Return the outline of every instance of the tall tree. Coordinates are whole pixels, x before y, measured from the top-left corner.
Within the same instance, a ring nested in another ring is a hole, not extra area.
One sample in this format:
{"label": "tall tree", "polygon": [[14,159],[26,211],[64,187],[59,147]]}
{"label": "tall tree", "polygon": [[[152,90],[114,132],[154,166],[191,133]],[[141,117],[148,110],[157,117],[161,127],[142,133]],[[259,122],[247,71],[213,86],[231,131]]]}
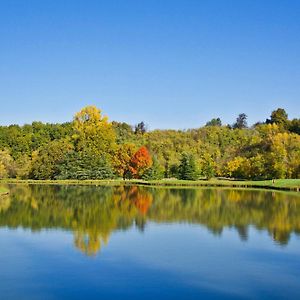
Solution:
{"label": "tall tree", "polygon": [[143,121],[139,123],[135,126],[135,134],[142,134],[146,133],[147,129],[145,124]]}
{"label": "tall tree", "polygon": [[285,128],[287,128],[288,124],[288,115],[284,109],[280,108],[279,108],[275,110],[271,113],[271,115],[270,119],[267,119],[266,123],[276,124]]}
{"label": "tall tree", "polygon": [[244,113],[242,113],[237,117],[236,122],[233,126],[233,128],[238,129],[248,128],[247,127],[247,115]]}
{"label": "tall tree", "polygon": [[101,110],[93,106],[87,106],[77,113],[74,118],[75,140],[76,149],[79,151],[84,150],[88,150],[98,155],[105,153],[111,153],[115,147],[115,143],[116,139],[115,132],[111,124],[106,116],[103,117],[101,114]]}

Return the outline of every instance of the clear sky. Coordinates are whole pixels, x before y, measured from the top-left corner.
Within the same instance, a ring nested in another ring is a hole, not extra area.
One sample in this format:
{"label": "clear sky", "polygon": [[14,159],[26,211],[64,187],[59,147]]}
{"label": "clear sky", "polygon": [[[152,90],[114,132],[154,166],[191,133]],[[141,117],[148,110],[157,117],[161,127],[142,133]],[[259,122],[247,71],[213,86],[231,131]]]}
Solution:
{"label": "clear sky", "polygon": [[238,113],[245,112],[250,123],[266,119],[274,108],[281,107],[286,109],[290,117],[299,117],[300,105],[300,0],[294,0],[108,0],[104,1],[78,0],[0,0],[0,99],[1,109],[0,124],[30,123],[34,120],[49,122],[61,122],[71,120],[74,113],[90,103],[98,106],[112,120],[125,121],[131,124],[144,120],[151,128],[188,128],[201,126],[213,117],[220,117],[224,123],[233,123]]}

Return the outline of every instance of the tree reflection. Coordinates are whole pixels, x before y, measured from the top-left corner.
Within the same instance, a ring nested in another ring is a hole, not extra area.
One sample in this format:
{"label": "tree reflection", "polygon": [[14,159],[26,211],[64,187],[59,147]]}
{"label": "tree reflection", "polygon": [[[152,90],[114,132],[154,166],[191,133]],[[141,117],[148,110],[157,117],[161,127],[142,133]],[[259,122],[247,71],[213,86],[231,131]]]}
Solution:
{"label": "tree reflection", "polygon": [[94,255],[100,251],[102,245],[107,243],[112,232],[118,230],[125,230],[134,225],[143,232],[149,220],[159,223],[182,222],[205,225],[213,234],[221,235],[224,228],[234,226],[242,241],[247,241],[249,234],[249,225],[259,230],[267,230],[272,238],[281,245],[288,244],[291,233],[300,234],[300,197],[295,194],[254,190],[214,189],[187,189],[149,188],[133,186],[103,187],[79,186],[10,185],[10,195],[0,198],[0,226],[29,228],[34,231],[46,228],[60,228],[74,232],[74,245],[87,255]]}

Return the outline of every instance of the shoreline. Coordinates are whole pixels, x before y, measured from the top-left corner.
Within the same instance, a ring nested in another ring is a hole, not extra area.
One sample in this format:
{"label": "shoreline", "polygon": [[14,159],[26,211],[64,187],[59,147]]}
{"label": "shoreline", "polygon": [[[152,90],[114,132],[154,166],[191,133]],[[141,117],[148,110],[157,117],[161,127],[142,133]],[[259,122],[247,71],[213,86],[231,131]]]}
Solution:
{"label": "shoreline", "polygon": [[[151,181],[135,180],[124,180],[120,179],[112,180],[30,180],[8,179],[0,179],[0,184],[39,184],[62,185],[85,185],[104,186],[135,185],[159,187],[221,187],[244,188],[256,188],[270,190],[279,190],[295,192],[300,192],[300,179],[277,179],[273,184],[272,180],[256,181],[220,180],[215,179],[209,180],[188,181],[180,180],[155,180]],[[0,196],[8,194],[8,190],[0,191]]]}

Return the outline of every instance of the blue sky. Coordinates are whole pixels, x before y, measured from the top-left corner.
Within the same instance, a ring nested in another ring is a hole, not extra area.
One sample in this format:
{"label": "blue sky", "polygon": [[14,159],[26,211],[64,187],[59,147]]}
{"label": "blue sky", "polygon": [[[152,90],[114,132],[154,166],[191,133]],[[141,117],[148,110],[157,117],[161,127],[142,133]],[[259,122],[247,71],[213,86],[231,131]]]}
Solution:
{"label": "blue sky", "polygon": [[299,117],[300,103],[300,1],[252,0],[110,0],[103,1],[79,0],[18,0],[0,0],[0,97],[1,109],[0,124],[18,123],[23,124],[38,120],[46,122],[61,122],[71,120],[74,113],[84,106],[91,104],[98,106],[111,120],[124,121],[133,124],[143,120],[152,128],[188,128],[201,126],[213,117],[220,117],[224,123],[233,123],[238,113],[246,112],[250,123],[265,119],[277,107],[284,107],[291,118]]}

